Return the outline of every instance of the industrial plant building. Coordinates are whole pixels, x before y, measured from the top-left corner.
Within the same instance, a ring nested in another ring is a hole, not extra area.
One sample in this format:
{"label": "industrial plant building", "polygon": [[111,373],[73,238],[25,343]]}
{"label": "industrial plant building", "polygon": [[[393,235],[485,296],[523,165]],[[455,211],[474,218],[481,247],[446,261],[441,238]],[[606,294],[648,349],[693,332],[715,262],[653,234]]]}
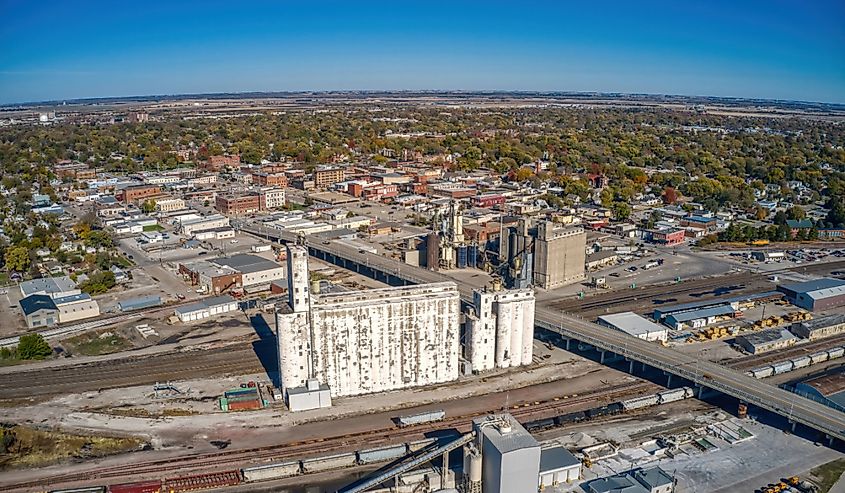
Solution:
{"label": "industrial plant building", "polygon": [[586,234],[583,228],[557,228],[552,222],[544,221],[537,226],[537,234],[534,246],[534,285],[546,289],[552,289],[585,279],[586,243]]}
{"label": "industrial plant building", "polygon": [[845,373],[841,370],[835,372],[823,375],[800,382],[795,385],[795,392],[799,394],[822,403],[840,411],[845,412]]}
{"label": "industrial plant building", "polygon": [[474,291],[474,306],[467,315],[464,355],[470,366],[471,371],[478,372],[499,368],[527,365],[532,362],[533,352],[535,298],[533,290],[529,288],[525,289],[503,290],[500,281],[496,280],[490,288]]}
{"label": "industrial plant building", "polygon": [[446,382],[458,379],[460,346],[459,317],[460,302],[457,286],[451,282],[343,293],[319,294],[310,292],[306,248],[301,245],[289,245],[287,254],[288,270],[288,303],[277,308],[276,319],[281,386],[289,399],[292,389],[304,386],[310,378],[328,386],[332,397],[350,396]]}
{"label": "industrial plant building", "polygon": [[213,263],[219,266],[231,268],[241,274],[241,285],[246,290],[252,287],[259,286],[266,290],[269,290],[270,283],[275,280],[284,279],[286,275],[286,271],[285,267],[265,258],[256,255],[246,254],[238,254],[227,257],[222,257],[212,260]]}
{"label": "industrial plant building", "polygon": [[473,427],[476,432],[478,449],[481,453],[482,461],[482,486],[480,490],[486,493],[537,492],[541,458],[541,449],[539,444],[525,428],[509,414],[503,414],[479,418],[473,421]]}
{"label": "industrial plant building", "polygon": [[675,489],[675,478],[658,466],[645,469],[638,469],[628,472],[594,480],[587,484],[587,492],[592,493],[672,493]]}
{"label": "industrial plant building", "polygon": [[509,287],[525,288],[533,285],[545,289],[553,289],[585,279],[586,247],[586,232],[581,227],[565,227],[549,221],[543,221],[534,226],[529,219],[520,218],[515,225],[503,226],[499,241],[499,253],[500,265],[509,267],[504,273]]}
{"label": "industrial plant building", "polygon": [[845,305],[845,280],[830,278],[821,278],[815,280],[792,284],[778,286],[777,290],[784,293],[786,297],[791,303],[804,309],[812,311],[829,309]]}

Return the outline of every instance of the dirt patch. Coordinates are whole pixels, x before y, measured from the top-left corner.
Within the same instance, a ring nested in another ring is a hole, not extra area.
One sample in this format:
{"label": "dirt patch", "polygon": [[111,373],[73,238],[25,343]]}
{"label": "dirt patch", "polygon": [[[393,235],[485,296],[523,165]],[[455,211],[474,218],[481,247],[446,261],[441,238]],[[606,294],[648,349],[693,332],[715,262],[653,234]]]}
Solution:
{"label": "dirt patch", "polygon": [[98,408],[90,411],[99,413],[125,417],[148,418],[156,418],[180,416],[190,416],[200,414],[192,410],[180,408],[165,408],[158,412],[151,411],[143,408]]}
{"label": "dirt patch", "polygon": [[70,459],[92,458],[138,450],[148,445],[146,441],[139,438],[92,435],[77,435],[46,429],[42,429],[20,426],[5,426],[1,429],[3,434],[0,440],[0,468],[27,467],[39,467]]}

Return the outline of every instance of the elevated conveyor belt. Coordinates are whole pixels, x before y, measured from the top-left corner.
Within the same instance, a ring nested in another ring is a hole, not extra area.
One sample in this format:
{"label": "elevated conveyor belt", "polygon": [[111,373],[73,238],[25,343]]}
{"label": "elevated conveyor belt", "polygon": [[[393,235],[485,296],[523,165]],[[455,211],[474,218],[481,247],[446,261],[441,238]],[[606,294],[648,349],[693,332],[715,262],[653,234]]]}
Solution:
{"label": "elevated conveyor belt", "polygon": [[385,482],[395,478],[400,475],[413,470],[422,465],[440,456],[463,446],[471,441],[475,438],[475,432],[473,431],[455,439],[448,443],[430,451],[406,463],[397,465],[354,487],[341,489],[338,493],[362,493]]}

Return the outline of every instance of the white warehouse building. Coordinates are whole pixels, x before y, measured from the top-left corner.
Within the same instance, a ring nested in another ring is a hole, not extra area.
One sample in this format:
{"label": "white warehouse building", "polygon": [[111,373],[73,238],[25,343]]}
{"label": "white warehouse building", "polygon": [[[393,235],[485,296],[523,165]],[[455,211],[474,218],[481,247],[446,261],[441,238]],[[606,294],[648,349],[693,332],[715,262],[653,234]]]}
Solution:
{"label": "white warehouse building", "polygon": [[500,282],[494,282],[492,289],[474,290],[474,307],[467,315],[465,357],[470,364],[473,372],[485,371],[495,368],[503,368],[527,365],[532,362],[533,354],[535,298],[533,289],[528,288],[524,289],[502,290]]}
{"label": "white warehouse building", "polygon": [[277,309],[276,318],[282,388],[288,397],[291,389],[302,387],[312,377],[329,386],[331,397],[350,396],[433,384],[456,380],[459,374],[460,331],[459,324],[460,301],[457,286],[451,282],[318,295],[310,294],[306,247],[299,245],[288,245],[288,303]]}
{"label": "white warehouse building", "polygon": [[205,299],[201,301],[176,308],[175,313],[179,320],[184,323],[202,320],[208,318],[224,313],[235,311],[238,309],[238,303],[235,299],[228,295],[224,295]]}
{"label": "white warehouse building", "polygon": [[220,228],[229,226],[229,218],[219,214],[214,214],[209,216],[181,221],[181,231],[183,235],[190,236],[194,234],[198,231]]}
{"label": "white warehouse building", "polygon": [[598,324],[621,331],[638,338],[648,341],[657,341],[666,342],[668,338],[668,328],[657,324],[633,312],[624,312],[620,313],[598,316]]}
{"label": "white warehouse building", "polygon": [[98,304],[91,296],[85,293],[76,294],[53,298],[53,302],[59,311],[58,318],[59,323],[65,323],[99,316],[100,312]]}

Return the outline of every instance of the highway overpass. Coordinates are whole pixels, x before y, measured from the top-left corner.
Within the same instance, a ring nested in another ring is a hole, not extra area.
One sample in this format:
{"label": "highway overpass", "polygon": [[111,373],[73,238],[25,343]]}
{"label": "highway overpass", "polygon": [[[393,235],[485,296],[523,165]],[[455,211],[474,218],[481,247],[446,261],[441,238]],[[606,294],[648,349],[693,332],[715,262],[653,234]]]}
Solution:
{"label": "highway overpass", "polygon": [[[565,338],[579,341],[623,357],[631,361],[637,361],[690,381],[702,388],[710,388],[785,417],[792,423],[800,423],[824,433],[831,439],[845,440],[845,414],[824,405],[758,380],[718,364],[645,341],[583,319],[574,315],[549,309],[541,305],[536,306],[535,317],[537,326],[559,334]],[[308,248],[311,255],[350,269],[369,271],[385,281],[399,281],[415,284],[448,281],[455,281],[441,273],[405,264],[395,259],[359,251],[348,246],[332,243],[308,242]],[[241,225],[242,230],[270,239],[286,242],[295,240],[295,235],[259,225]],[[472,303],[472,287],[457,283],[463,301]]]}

